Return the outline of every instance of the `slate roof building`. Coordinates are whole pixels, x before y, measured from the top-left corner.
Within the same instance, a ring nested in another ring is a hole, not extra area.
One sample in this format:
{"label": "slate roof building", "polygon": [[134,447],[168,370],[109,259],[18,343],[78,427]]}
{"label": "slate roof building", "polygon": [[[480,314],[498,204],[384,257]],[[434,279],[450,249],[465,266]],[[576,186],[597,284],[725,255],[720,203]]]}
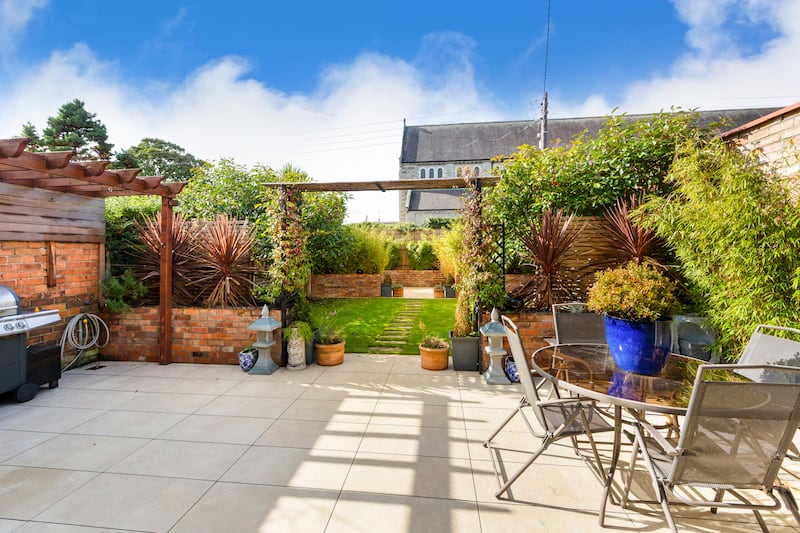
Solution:
{"label": "slate roof building", "polygon": [[[496,164],[492,159],[500,155],[511,155],[522,143],[538,147],[541,128],[540,120],[512,121],[410,126],[404,124],[399,170],[399,179],[444,178],[491,175]],[[458,216],[462,191],[456,189],[400,191],[399,221],[423,224],[430,218],[452,218]],[[591,138],[607,123],[608,117],[547,119],[547,147],[568,143],[578,134],[585,130]],[[759,108],[709,111],[700,111],[700,125],[706,125],[726,119],[726,128],[730,129],[751,122],[771,113],[778,108]],[[631,122],[651,115],[625,115]]]}

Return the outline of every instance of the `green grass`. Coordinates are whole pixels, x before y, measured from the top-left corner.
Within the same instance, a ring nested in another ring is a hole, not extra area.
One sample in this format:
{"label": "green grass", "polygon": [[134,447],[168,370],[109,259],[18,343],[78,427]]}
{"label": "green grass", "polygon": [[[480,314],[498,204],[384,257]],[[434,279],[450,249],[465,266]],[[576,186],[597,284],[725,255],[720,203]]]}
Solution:
{"label": "green grass", "polygon": [[[387,326],[402,309],[408,299],[398,298],[357,298],[355,299],[326,299],[311,302],[311,311],[314,322],[332,311],[337,311],[330,319],[335,325],[344,328],[347,352],[365,353]],[[419,327],[420,320],[425,324],[428,334],[435,335],[447,340],[448,332],[453,328],[456,299],[423,299],[420,313],[413,326],[405,345],[398,349],[398,354],[419,354],[418,345],[423,335]]]}

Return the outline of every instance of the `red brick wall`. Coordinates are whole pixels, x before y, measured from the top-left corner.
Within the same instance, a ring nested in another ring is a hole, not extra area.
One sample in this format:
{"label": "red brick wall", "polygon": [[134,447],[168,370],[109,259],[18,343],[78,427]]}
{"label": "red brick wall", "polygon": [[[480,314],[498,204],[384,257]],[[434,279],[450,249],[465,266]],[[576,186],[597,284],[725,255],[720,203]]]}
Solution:
{"label": "red brick wall", "polygon": [[[548,345],[548,342],[543,339],[548,338],[555,338],[555,333],[552,313],[540,312],[504,313],[518,326],[520,337],[525,353],[530,354],[540,348]],[[484,339],[482,344],[481,367],[482,371],[489,367],[489,357],[483,348],[488,345]],[[482,325],[491,320],[489,314],[485,312],[482,316]],[[506,351],[510,352],[508,345],[504,343]]]}
{"label": "red brick wall", "polygon": [[[261,308],[216,309],[194,308],[175,308],[172,315],[172,362],[227,364],[238,364],[238,352],[256,340],[256,333],[246,328],[261,316]],[[150,361],[155,362],[159,361],[158,341],[159,307],[138,307],[130,313],[116,314],[107,314],[103,317],[109,327],[111,339],[107,345],[100,350],[103,359],[133,361]],[[279,363],[281,355],[281,334],[279,329],[273,332],[276,343],[271,349],[272,359]],[[279,309],[270,311],[270,316],[280,322],[281,314]]]}
{"label": "red brick wall", "polygon": [[313,298],[345,298],[368,297],[380,297],[380,287],[382,276],[379,274],[313,274],[311,280],[311,291],[310,296]]}
{"label": "red brick wall", "polygon": [[388,270],[383,273],[387,273],[391,276],[393,284],[400,284],[406,287],[432,287],[436,285],[443,285],[445,281],[445,277],[440,270]]}
{"label": "red brick wall", "polygon": [[34,330],[28,337],[28,344],[57,343],[69,319],[81,312],[97,313],[99,308],[100,261],[101,245],[96,243],[53,243],[54,286],[48,286],[47,255],[47,242],[0,241],[0,283],[9,286],[20,297],[20,305],[25,308],[59,309],[62,318],[61,322]]}

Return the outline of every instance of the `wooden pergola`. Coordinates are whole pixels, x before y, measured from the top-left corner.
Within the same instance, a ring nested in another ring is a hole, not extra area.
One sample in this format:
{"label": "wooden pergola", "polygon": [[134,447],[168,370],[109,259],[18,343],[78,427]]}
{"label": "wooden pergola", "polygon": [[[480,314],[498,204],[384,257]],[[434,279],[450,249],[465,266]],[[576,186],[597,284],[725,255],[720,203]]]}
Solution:
{"label": "wooden pergola", "polygon": [[75,151],[49,152],[28,152],[24,150],[30,141],[25,138],[0,139],[0,182],[68,194],[100,198],[116,196],[153,195],[161,197],[160,235],[162,246],[160,258],[159,338],[160,364],[167,364],[171,361],[172,253],[172,231],[173,207],[178,204],[176,197],[185,186],[185,182],[163,182],[163,176],[139,176],[140,169],[107,169],[111,161],[73,161]]}
{"label": "wooden pergola", "polygon": [[395,190],[423,190],[456,189],[463,188],[470,183],[474,183],[478,189],[497,184],[500,178],[495,176],[485,177],[447,178],[412,179],[404,180],[335,182],[283,182],[267,183],[266,187],[291,189],[301,192],[343,192],[376,191],[384,192]]}

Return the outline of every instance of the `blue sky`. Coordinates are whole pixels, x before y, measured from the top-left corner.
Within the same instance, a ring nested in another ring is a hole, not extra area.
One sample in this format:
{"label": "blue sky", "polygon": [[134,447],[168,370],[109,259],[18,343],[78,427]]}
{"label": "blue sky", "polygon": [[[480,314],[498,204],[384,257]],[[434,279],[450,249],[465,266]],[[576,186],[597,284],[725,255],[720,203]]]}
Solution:
{"label": "blue sky", "polygon": [[[16,135],[27,120],[41,129],[62,103],[78,97],[104,122],[117,149],[131,146],[144,137],[159,137],[175,142],[202,159],[230,157],[243,164],[265,163],[277,168],[290,161],[320,181],[396,179],[403,119],[413,124],[537,118],[543,88],[547,18],[547,0],[488,2],[483,1],[329,2],[298,0],[291,2],[180,2],[174,1],[104,2],[85,0],[0,0],[0,138]],[[552,0],[547,86],[552,117],[606,115],[615,108],[628,113],[653,112],[673,106],[706,109],[787,105],[800,100],[800,74],[796,66],[800,50],[800,2],[793,0]],[[369,193],[350,201],[350,220],[396,220],[396,195]]]}

